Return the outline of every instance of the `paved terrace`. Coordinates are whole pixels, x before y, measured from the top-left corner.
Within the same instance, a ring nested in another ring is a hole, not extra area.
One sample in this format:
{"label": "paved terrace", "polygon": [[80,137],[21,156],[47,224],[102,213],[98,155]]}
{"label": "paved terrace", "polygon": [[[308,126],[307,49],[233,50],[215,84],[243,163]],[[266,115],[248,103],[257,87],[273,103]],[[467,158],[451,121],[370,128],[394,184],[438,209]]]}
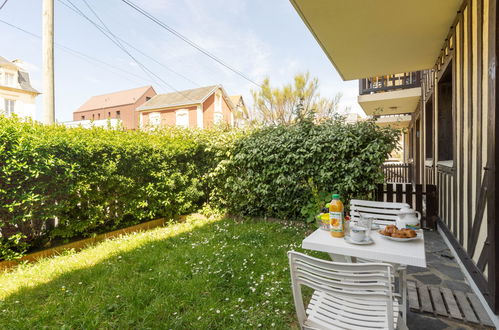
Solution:
{"label": "paved terrace", "polygon": [[410,309],[407,322],[409,329],[437,330],[442,329],[493,329],[494,327],[484,308],[474,294],[453,255],[438,232],[434,231],[425,231],[425,244],[427,264],[427,268],[408,266],[407,276],[409,291],[409,303]]}

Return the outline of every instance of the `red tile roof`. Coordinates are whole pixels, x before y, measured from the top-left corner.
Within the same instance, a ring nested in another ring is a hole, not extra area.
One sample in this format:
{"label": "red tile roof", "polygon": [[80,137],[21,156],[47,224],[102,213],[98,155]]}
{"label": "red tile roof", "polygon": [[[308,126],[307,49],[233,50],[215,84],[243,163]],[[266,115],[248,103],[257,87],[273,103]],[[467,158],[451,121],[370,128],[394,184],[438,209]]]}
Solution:
{"label": "red tile roof", "polygon": [[75,112],[79,112],[99,109],[113,107],[123,105],[132,104],[134,103],[149,90],[153,86],[146,86],[142,87],[128,90],[120,91],[112,93],[94,96],[89,99]]}

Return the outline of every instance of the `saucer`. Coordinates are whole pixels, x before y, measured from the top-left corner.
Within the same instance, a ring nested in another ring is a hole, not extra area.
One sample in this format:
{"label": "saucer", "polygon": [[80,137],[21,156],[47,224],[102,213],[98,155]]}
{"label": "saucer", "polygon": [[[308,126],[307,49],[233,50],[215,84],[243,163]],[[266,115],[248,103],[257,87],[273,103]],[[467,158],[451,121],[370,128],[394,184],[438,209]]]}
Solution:
{"label": "saucer", "polygon": [[344,236],[346,237],[344,238],[347,243],[358,245],[368,245],[374,243],[374,242],[370,237],[366,237],[364,240],[360,241],[355,241],[351,239],[352,238],[348,236]]}

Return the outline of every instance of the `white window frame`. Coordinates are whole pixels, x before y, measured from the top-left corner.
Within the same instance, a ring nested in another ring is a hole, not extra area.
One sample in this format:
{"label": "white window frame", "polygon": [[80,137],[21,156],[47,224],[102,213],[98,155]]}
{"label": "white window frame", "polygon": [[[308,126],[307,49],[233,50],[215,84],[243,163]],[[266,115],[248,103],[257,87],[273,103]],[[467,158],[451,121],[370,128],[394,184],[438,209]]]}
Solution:
{"label": "white window frame", "polygon": [[222,107],[222,99],[223,97],[221,92],[220,90],[216,92],[215,97],[215,107],[214,112],[217,113],[221,113],[223,112]]}
{"label": "white window frame", "polygon": [[218,124],[223,122],[224,120],[224,118],[223,113],[219,112],[215,112],[214,115],[214,124]]}
{"label": "white window frame", "polygon": [[15,105],[16,101],[14,100],[5,98],[4,101],[4,107],[5,115],[9,116],[15,113]]}
{"label": "white window frame", "polygon": [[158,112],[153,112],[149,114],[149,125],[153,127],[159,127],[161,123],[161,114]]}
{"label": "white window frame", "polygon": [[189,111],[186,109],[180,109],[175,111],[175,122],[176,126],[185,128],[189,128]]}
{"label": "white window frame", "polygon": [[13,87],[14,85],[14,81],[15,75],[13,73],[5,72],[4,73],[4,85],[7,86]]}

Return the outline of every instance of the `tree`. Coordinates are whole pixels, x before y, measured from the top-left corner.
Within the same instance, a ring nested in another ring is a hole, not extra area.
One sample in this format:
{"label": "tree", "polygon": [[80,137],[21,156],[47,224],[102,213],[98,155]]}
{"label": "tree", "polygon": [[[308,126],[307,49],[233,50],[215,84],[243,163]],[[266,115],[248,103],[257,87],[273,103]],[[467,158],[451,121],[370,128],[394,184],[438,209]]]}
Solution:
{"label": "tree", "polygon": [[288,124],[293,123],[298,117],[305,118],[312,118],[316,121],[320,121],[331,116],[338,111],[339,103],[342,97],[341,93],[337,93],[334,98],[330,99],[321,97],[318,91],[319,84],[318,77],[311,78],[309,73],[295,75],[294,80],[294,84],[287,84],[280,88],[271,87],[269,77],[264,80],[259,90],[252,90],[255,113],[263,123],[267,125]]}

